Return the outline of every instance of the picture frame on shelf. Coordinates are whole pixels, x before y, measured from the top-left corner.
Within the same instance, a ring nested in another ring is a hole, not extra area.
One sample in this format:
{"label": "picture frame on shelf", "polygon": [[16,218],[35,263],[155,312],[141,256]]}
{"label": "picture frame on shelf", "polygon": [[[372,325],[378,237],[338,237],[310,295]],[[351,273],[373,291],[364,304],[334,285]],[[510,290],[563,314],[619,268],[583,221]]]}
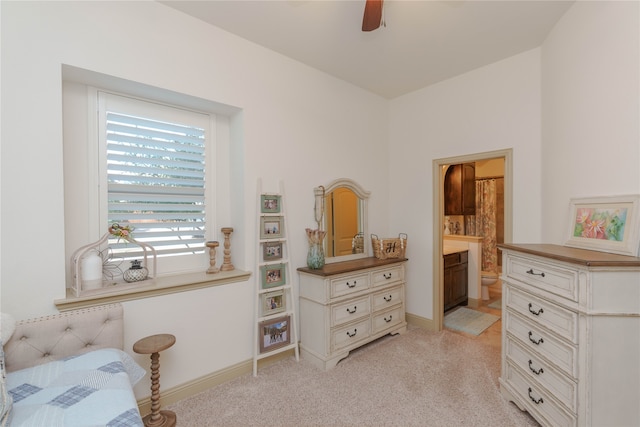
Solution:
{"label": "picture frame on shelf", "polygon": [[284,237],[284,233],[283,224],[284,218],[281,216],[261,216],[260,237],[262,239],[275,239]]}
{"label": "picture frame on shelf", "polygon": [[284,290],[277,291],[265,293],[260,295],[261,305],[261,316],[268,316],[282,312],[286,310],[286,296]]}
{"label": "picture frame on shelf", "polygon": [[265,265],[260,267],[261,273],[261,289],[267,289],[275,287],[282,286],[286,284],[286,264],[272,264],[270,265]]}
{"label": "picture frame on shelf", "polygon": [[570,198],[570,219],[565,246],[631,256],[639,256],[640,240],[640,195],[625,195],[621,196],[612,196],[581,198]]}
{"label": "picture frame on shelf", "polygon": [[263,260],[266,262],[282,259],[283,255],[283,242],[263,242]]}
{"label": "picture frame on shelf", "polygon": [[281,213],[281,195],[277,195],[261,194],[261,213]]}
{"label": "picture frame on shelf", "polygon": [[290,330],[291,318],[290,314],[273,319],[266,320],[259,322],[259,343],[260,353],[268,352],[289,345],[291,342]]}

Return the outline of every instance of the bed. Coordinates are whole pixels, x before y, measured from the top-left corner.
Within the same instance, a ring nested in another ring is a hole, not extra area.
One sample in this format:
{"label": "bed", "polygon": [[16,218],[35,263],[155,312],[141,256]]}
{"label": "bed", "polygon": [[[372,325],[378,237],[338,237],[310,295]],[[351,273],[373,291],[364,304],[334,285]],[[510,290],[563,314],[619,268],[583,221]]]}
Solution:
{"label": "bed", "polygon": [[144,427],[132,387],[147,373],[123,350],[123,307],[119,304],[110,304],[17,322],[11,336],[3,346],[6,375],[4,386],[8,411],[7,425],[12,427],[19,426],[74,426]]}

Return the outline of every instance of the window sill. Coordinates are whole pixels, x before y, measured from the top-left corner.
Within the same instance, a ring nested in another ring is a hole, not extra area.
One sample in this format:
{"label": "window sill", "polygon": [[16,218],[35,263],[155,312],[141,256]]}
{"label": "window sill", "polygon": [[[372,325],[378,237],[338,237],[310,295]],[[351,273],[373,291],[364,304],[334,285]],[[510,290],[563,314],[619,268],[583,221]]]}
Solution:
{"label": "window sill", "polygon": [[100,289],[85,291],[82,296],[77,297],[73,294],[71,289],[67,289],[67,298],[55,300],[54,303],[60,311],[64,311],[104,304],[134,300],[216,286],[245,281],[249,279],[251,272],[239,270],[231,271],[223,271],[213,274],[208,274],[204,272],[193,273],[171,276],[160,277],[135,283],[130,283],[107,286]]}

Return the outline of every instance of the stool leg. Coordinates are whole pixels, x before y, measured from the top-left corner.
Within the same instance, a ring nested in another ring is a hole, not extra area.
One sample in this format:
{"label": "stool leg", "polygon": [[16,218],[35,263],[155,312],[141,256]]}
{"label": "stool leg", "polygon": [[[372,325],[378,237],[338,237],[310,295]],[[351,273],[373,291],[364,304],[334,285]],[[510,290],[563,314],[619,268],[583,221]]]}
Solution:
{"label": "stool leg", "polygon": [[160,385],[159,380],[160,376],[159,369],[159,352],[151,353],[151,414],[144,417],[144,423],[146,427],[166,427],[175,426],[176,421],[176,417],[174,413],[170,411],[160,411]]}
{"label": "stool leg", "polygon": [[155,426],[163,423],[161,417],[160,411],[160,395],[159,388],[160,390],[159,377],[160,377],[159,370],[159,353],[156,352],[151,354],[151,416],[149,422],[149,426]]}

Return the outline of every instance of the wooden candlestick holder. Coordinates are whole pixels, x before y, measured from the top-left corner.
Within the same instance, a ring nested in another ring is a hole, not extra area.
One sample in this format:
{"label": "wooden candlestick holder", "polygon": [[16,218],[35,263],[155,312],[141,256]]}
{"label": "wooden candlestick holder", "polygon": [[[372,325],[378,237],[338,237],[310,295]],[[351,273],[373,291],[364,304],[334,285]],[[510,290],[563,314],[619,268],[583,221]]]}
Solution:
{"label": "wooden candlestick holder", "polygon": [[221,270],[220,269],[216,267],[216,249],[219,245],[219,241],[208,241],[205,245],[209,248],[210,262],[210,266],[207,270],[206,273],[211,274],[217,273]]}
{"label": "wooden candlestick holder", "polygon": [[231,262],[230,239],[230,235],[233,231],[233,227],[224,227],[220,230],[224,233],[224,258],[222,266],[220,267],[220,271],[230,271],[236,269]]}

